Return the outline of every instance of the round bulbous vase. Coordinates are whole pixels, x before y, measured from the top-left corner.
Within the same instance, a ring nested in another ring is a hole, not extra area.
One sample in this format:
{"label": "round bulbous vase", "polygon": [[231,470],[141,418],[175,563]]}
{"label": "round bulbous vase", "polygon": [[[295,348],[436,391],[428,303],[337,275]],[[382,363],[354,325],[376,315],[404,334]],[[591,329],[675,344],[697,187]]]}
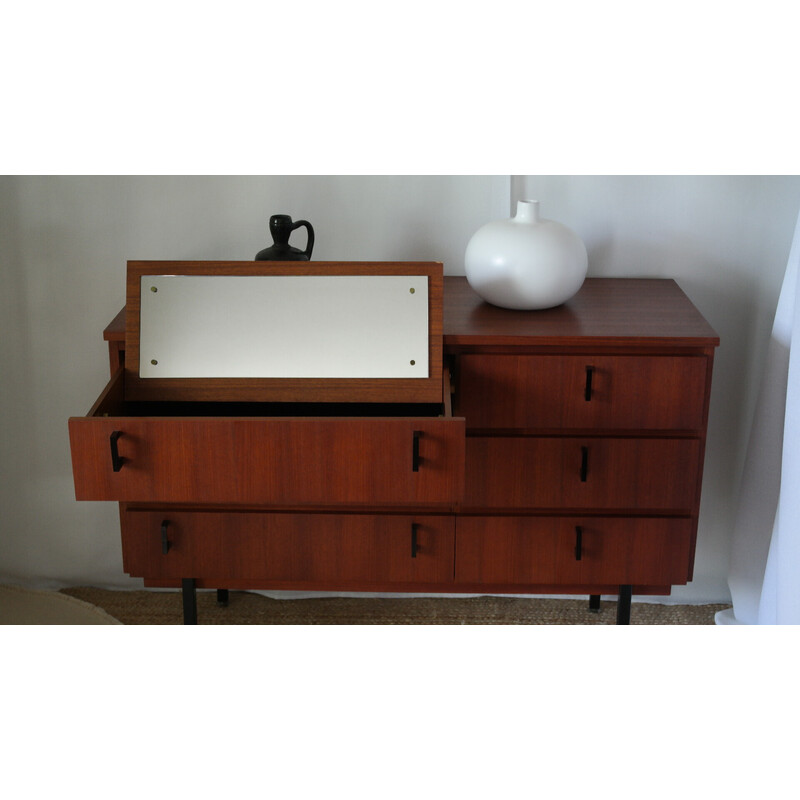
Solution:
{"label": "round bulbous vase", "polygon": [[469,241],[465,256],[465,272],[468,283],[487,302],[507,309],[528,310],[545,309],[560,305],[576,294],[586,278],[588,263],[586,247],[577,234],[561,223],[539,218],[539,201],[524,200],[518,202],[516,216],[507,220],[491,222],[480,228]]}

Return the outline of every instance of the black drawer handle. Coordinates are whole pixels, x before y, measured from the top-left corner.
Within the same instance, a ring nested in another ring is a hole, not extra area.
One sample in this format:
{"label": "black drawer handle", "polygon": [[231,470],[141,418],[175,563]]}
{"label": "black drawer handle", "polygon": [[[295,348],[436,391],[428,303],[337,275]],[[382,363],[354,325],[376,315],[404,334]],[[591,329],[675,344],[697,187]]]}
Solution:
{"label": "black drawer handle", "polygon": [[595,369],[593,366],[586,366],[585,397],[585,401],[591,401],[592,397],[592,386],[593,376]]}
{"label": "black drawer handle", "polygon": [[121,431],[113,431],[110,435],[110,446],[113,472],[118,472],[120,471],[125,460],[119,455],[117,442],[122,433]]}
{"label": "black drawer handle", "polygon": [[576,534],[575,555],[575,561],[581,561],[582,557],[582,536],[583,532],[581,526],[576,526],[575,529]]}
{"label": "black drawer handle", "polygon": [[162,554],[166,555],[170,551],[171,543],[168,538],[167,529],[169,524],[169,520],[163,520],[161,524],[161,532]]}
{"label": "black drawer handle", "polygon": [[417,558],[418,542],[418,532],[419,524],[415,523],[412,523],[411,528],[411,558]]}
{"label": "black drawer handle", "polygon": [[581,461],[580,478],[581,482],[587,482],[588,470],[588,447],[584,446],[581,449]]}
{"label": "black drawer handle", "polygon": [[419,453],[419,442],[423,432],[419,430],[415,430],[413,433],[412,456],[412,472],[418,472],[420,463],[422,460]]}

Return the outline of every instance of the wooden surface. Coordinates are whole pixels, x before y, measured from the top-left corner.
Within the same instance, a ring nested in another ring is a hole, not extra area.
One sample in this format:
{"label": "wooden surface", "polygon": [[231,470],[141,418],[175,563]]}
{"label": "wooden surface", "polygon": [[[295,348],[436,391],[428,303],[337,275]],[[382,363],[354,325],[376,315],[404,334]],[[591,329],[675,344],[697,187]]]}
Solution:
{"label": "wooden surface", "polygon": [[[691,526],[687,519],[607,518],[578,517],[564,518],[532,517],[483,517],[459,517],[456,559],[456,582],[499,584],[563,583],[568,584],[679,584],[686,582]],[[577,527],[581,528],[581,558],[576,557]]]}
{"label": "wooden surface", "polygon": [[[181,577],[196,577],[198,587],[447,592],[610,594],[629,582],[637,594],[664,594],[692,577],[713,357],[719,338],[673,280],[589,278],[577,296],[560,308],[533,312],[508,311],[485,304],[461,277],[445,277],[441,335],[454,386],[453,406],[442,420],[317,419],[113,417],[123,408],[117,388],[93,409],[95,433],[90,435],[80,417],[70,421],[76,477],[81,494],[134,501],[121,506],[125,568],[154,586],[176,585]],[[423,440],[421,473],[408,473],[409,433],[431,424]],[[125,424],[119,452],[129,460],[118,474],[111,473],[107,434]],[[411,565],[408,527],[412,519],[422,521],[426,544]],[[124,355],[125,324],[122,312],[105,330],[105,338]],[[167,516],[172,522],[175,547],[162,559],[159,526]],[[586,366],[593,368],[591,400],[586,400]],[[577,526],[582,530],[582,558],[574,557]],[[580,480],[584,447],[587,455],[586,481]]]}
{"label": "wooden surface", "polygon": [[[134,400],[191,401],[337,402],[442,402],[442,264],[430,262],[190,262],[128,261],[126,316],[125,397]],[[154,274],[187,275],[423,275],[428,277],[429,373],[426,378],[318,379],[226,378],[183,379],[139,378],[140,297],[142,276]]]}
{"label": "wooden surface", "polygon": [[501,355],[465,354],[458,359],[456,415],[467,417],[469,429],[536,431],[572,429],[595,430],[670,430],[701,431],[705,425],[703,404],[685,402],[685,398],[703,397],[710,363],[706,357],[571,355]]}
{"label": "wooden surface", "polygon": [[[372,582],[390,584],[399,582],[440,583],[452,580],[455,524],[452,516],[411,516],[328,514],[279,514],[257,513],[244,514],[198,513],[169,510],[154,512],[132,510],[123,515],[122,524],[126,571],[131,575],[159,579],[200,575],[221,586],[240,581],[301,582],[323,584],[335,581],[341,584]],[[170,545],[167,555],[162,552],[161,527],[164,520]],[[412,557],[412,525],[416,525],[417,555]]]}
{"label": "wooden surface", "polygon": [[[334,579],[323,581],[282,581],[265,578],[257,579],[230,579],[226,588],[234,590],[272,590],[385,593],[385,592],[434,594],[438,593],[479,594],[547,594],[588,595],[592,594],[617,595],[620,584],[553,584],[525,583],[517,584],[505,583],[491,584],[487,583],[421,582],[406,581],[393,583],[388,587],[386,581],[355,581],[345,582]],[[671,594],[670,584],[661,585],[633,584],[633,594],[667,596]],[[173,578],[143,578],[144,587],[181,588],[181,580]],[[197,589],[211,589],[220,588],[220,580],[216,578],[197,577],[196,584]]]}
{"label": "wooden surface", "polygon": [[673,280],[610,278],[588,278],[576,296],[557,308],[538,311],[514,311],[495,307],[483,301],[469,286],[465,278],[448,276],[444,279],[445,307],[443,328],[445,344],[450,350],[460,347],[479,348],[493,345],[516,346],[597,347],[639,344],[651,347],[666,345],[672,349],[686,347],[713,347],[719,344],[718,336]]}
{"label": "wooden surface", "polygon": [[[578,509],[607,511],[614,509],[632,513],[693,513],[696,505],[696,479],[699,462],[700,445],[698,439],[582,437],[481,437],[467,437],[464,509],[493,510],[563,511]],[[587,452],[586,481],[580,480],[584,446]]]}
{"label": "wooden surface", "polygon": [[[455,419],[288,418],[284,419],[232,418],[95,417],[69,419],[69,426],[76,499],[179,503],[268,504],[277,506],[382,505],[453,505],[463,494],[464,454],[464,421]],[[124,463],[118,472],[112,471],[109,439],[112,431],[121,431],[117,446]],[[421,430],[419,471],[412,471],[413,433]]]}
{"label": "wooden surface", "polygon": [[123,307],[106,327],[103,333],[103,337],[105,341],[114,342],[120,342],[124,343],[125,339],[126,308]]}

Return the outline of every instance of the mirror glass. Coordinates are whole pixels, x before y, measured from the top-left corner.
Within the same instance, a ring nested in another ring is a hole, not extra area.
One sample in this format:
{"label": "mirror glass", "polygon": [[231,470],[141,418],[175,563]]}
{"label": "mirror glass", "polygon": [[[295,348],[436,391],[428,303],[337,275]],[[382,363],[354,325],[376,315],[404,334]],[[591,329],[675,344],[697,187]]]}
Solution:
{"label": "mirror glass", "polygon": [[140,378],[428,378],[428,276],[344,275],[270,275],[248,276],[212,275],[146,275],[141,278],[140,346]]}

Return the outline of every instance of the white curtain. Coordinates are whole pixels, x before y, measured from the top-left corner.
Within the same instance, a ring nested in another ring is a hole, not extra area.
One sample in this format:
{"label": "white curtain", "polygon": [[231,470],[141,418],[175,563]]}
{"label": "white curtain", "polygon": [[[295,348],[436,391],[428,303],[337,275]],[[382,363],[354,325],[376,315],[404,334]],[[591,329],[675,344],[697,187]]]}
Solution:
{"label": "white curtain", "polygon": [[763,380],[756,408],[744,470],[728,580],[734,608],[716,614],[716,624],[800,624],[800,299],[798,295],[798,270],[800,266],[800,216],[797,223],[773,325]]}

